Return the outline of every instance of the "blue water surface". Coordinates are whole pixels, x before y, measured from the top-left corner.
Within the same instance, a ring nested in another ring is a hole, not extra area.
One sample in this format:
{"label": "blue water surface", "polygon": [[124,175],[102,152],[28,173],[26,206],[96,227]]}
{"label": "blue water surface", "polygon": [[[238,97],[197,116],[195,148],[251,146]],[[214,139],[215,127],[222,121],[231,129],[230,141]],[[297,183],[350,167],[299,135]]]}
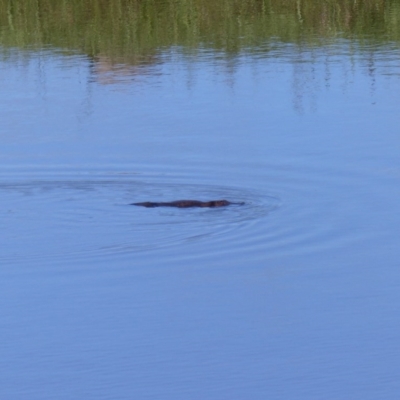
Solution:
{"label": "blue water surface", "polygon": [[[80,55],[63,55],[54,50],[23,52],[17,50],[0,64],[1,77],[0,178],[0,291],[2,295],[0,342],[0,397],[6,399],[351,399],[396,399],[400,390],[399,335],[400,282],[398,234],[400,225],[399,52],[390,46],[376,46],[372,53],[343,40],[317,49],[276,44],[274,51],[243,52],[231,60],[205,49],[194,56],[184,55],[179,48],[162,51],[155,65],[137,68],[96,63]],[[140,208],[128,204],[139,201],[168,201],[186,198],[244,201],[246,205],[215,209]]]}

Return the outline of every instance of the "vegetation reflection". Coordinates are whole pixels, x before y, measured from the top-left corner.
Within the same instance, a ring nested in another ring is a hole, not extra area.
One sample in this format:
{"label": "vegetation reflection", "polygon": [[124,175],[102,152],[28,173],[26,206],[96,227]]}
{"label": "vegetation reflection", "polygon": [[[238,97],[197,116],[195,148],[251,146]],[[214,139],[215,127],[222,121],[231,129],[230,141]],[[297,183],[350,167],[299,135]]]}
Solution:
{"label": "vegetation reflection", "polygon": [[61,1],[47,0],[0,0],[0,43],[4,49],[15,47],[22,48],[39,48],[48,47],[83,53],[93,57],[102,56],[132,64],[146,60],[152,63],[154,55],[163,49],[177,47],[183,52],[193,52],[200,48],[207,48],[230,55],[243,51],[252,51],[272,40],[299,45],[317,46],[323,42],[340,38],[347,38],[364,43],[369,41],[398,43],[400,38],[400,2],[393,0],[364,0],[360,2],[345,0],[163,0],[65,0]]}

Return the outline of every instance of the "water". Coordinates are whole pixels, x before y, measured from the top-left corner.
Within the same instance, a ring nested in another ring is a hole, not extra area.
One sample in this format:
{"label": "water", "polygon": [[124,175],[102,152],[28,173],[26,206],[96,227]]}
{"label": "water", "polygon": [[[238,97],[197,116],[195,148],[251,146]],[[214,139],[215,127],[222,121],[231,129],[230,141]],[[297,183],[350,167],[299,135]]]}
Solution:
{"label": "water", "polygon": [[[398,271],[399,183],[399,53],[393,46],[377,45],[369,51],[343,39],[329,45],[302,49],[276,42],[274,51],[243,52],[230,60],[204,48],[193,57],[176,48],[161,51],[152,65],[111,67],[106,58],[95,61],[80,55],[64,55],[52,50],[25,52],[16,50],[1,63],[0,229],[3,233],[0,253],[2,306],[0,397],[10,399],[90,398],[103,399],[244,399],[398,398],[399,384],[398,312],[400,275]],[[128,204],[140,201],[168,201],[186,198],[244,201],[246,205],[215,209],[140,208]]]}

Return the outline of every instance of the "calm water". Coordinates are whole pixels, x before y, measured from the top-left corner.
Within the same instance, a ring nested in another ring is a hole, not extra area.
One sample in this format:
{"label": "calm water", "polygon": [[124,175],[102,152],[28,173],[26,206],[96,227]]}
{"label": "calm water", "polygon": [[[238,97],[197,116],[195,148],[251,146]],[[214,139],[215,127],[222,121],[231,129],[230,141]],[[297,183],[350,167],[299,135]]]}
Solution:
{"label": "calm water", "polygon": [[[185,55],[180,47],[160,51],[153,63],[134,66],[112,63],[105,57],[94,60],[82,55],[64,55],[54,50],[13,50],[0,62],[1,102],[0,200],[1,266],[0,395],[6,399],[397,399],[400,388],[400,323],[399,203],[400,191],[400,51],[393,45],[357,45],[344,39],[316,48],[270,42],[268,48],[227,57],[203,48],[195,56]],[[148,209],[128,205],[136,201],[166,201],[184,198],[241,200],[247,204],[220,209]]]}

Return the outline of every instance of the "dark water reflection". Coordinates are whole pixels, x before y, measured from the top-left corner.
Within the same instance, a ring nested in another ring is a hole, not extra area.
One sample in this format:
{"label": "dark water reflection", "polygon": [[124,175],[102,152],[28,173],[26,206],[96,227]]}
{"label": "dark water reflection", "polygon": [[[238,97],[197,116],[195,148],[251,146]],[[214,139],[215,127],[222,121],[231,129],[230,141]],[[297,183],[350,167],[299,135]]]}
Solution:
{"label": "dark water reflection", "polygon": [[[189,47],[165,34],[166,46],[143,46],[134,60],[121,50],[112,55],[101,40],[100,50],[91,55],[76,46],[78,34],[64,37],[74,43],[68,52],[61,45],[25,50],[5,46],[1,69],[0,191],[1,269],[0,397],[10,399],[115,399],[328,398],[396,399],[399,391],[398,311],[400,278],[398,270],[399,184],[399,53],[394,29],[389,41],[356,29],[371,20],[372,10],[365,1],[360,24],[349,24],[340,39],[328,35],[333,26],[345,27],[346,18],[330,16],[324,26],[311,23],[318,15],[298,1],[309,27],[319,26],[319,37],[314,29],[304,40],[294,40],[297,22],[285,31],[289,36],[264,40],[251,47],[248,35],[236,51],[196,41]],[[219,198],[246,202],[245,206],[220,209],[148,209],[129,206],[131,202],[175,200],[182,198],[212,199]],[[389,27],[397,9],[390,1],[390,9],[378,7],[377,27]],[[247,21],[249,10],[240,14]],[[53,32],[52,41],[62,39]]]}

